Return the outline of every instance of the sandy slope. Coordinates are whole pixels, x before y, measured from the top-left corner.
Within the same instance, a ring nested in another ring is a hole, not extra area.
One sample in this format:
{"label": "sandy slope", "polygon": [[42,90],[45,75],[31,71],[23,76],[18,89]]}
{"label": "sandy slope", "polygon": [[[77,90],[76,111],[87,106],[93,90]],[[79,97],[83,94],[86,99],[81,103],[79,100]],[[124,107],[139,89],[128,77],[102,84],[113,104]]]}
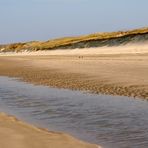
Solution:
{"label": "sandy slope", "polygon": [[148,53],[148,43],[140,43],[136,44],[129,44],[121,46],[105,47],[91,48],[75,49],[67,49],[63,50],[57,49],[59,50],[44,51],[30,52],[12,53],[14,52],[8,53],[1,53],[0,56],[4,56],[2,55],[9,56],[14,56],[18,55],[16,56],[33,55],[91,55],[108,54],[131,54],[144,53]]}
{"label": "sandy slope", "polygon": [[88,144],[78,140],[66,134],[62,133],[54,132],[50,132],[46,130],[40,129],[22,122],[16,119],[15,117],[9,116],[3,113],[0,113],[0,148],[100,148],[99,146]]}

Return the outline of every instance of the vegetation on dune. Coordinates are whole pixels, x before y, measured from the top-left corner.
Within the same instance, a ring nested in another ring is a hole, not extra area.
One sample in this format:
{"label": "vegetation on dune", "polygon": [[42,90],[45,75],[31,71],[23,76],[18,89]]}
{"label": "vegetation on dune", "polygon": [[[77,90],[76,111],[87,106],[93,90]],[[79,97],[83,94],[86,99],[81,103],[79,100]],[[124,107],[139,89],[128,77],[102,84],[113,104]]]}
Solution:
{"label": "vegetation on dune", "polygon": [[132,41],[144,40],[148,40],[148,28],[140,28],[142,29],[138,29],[127,31],[123,31],[113,32],[107,33],[109,32],[102,33],[98,33],[87,35],[76,37],[68,37],[51,40],[44,42],[39,42],[35,41],[23,43],[17,43],[5,45],[0,45],[0,50],[3,51],[14,51],[16,52],[28,50],[27,51],[47,50],[58,49],[58,48],[62,49],[71,48],[83,48],[88,47],[86,48],[93,47],[106,46],[110,46],[119,45],[124,43],[125,44]]}

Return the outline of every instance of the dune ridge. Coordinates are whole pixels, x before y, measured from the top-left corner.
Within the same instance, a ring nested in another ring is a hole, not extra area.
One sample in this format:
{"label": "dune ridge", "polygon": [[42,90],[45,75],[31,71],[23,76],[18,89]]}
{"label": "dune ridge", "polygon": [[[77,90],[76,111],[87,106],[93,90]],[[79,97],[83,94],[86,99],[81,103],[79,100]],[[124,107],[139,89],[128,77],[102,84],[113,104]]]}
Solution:
{"label": "dune ridge", "polygon": [[66,50],[61,49],[53,50],[47,50],[31,51],[13,52],[4,52],[0,53],[0,56],[32,56],[49,55],[54,56],[58,55],[69,56],[79,56],[83,57],[88,56],[107,55],[128,54],[148,54],[148,43],[139,44],[135,43],[131,44],[130,44],[118,46],[109,47],[105,46],[104,47],[88,48],[82,48],[84,49],[79,48]]}
{"label": "dune ridge", "polygon": [[130,44],[135,43],[143,43],[148,42],[148,28],[146,27],[144,28],[126,31],[110,32],[98,33],[87,35],[75,37],[67,37],[56,39],[50,40],[43,42],[38,41],[34,41],[22,43],[17,43],[2,45],[0,45],[0,52],[8,52],[13,51],[17,52],[24,51],[32,51],[45,50],[64,49],[70,49],[83,48],[102,47],[107,46],[111,47],[114,46],[118,46]]}

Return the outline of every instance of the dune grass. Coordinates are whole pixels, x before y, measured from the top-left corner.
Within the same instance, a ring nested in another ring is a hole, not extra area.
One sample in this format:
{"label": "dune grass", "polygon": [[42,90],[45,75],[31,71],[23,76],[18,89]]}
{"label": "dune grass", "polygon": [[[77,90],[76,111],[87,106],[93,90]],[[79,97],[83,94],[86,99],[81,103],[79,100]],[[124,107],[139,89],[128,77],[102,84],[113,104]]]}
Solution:
{"label": "dune grass", "polygon": [[14,51],[18,52],[24,50],[36,51],[37,50],[48,50],[55,49],[66,46],[70,46],[77,43],[89,42],[94,41],[111,40],[111,39],[127,37],[132,36],[146,34],[148,34],[148,28],[140,28],[142,29],[138,29],[126,31],[111,32],[97,33],[96,33],[88,35],[79,36],[75,37],[67,37],[50,40],[43,42],[35,41],[23,43],[17,43],[0,46],[1,52],[3,48],[3,51]]}

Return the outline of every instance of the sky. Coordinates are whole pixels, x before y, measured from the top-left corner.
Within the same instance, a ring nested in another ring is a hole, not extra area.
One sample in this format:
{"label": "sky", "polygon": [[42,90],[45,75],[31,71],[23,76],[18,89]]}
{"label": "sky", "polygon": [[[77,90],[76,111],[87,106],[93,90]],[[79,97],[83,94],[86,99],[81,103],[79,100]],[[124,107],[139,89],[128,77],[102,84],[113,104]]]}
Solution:
{"label": "sky", "polygon": [[0,0],[0,44],[10,43],[14,42],[18,42],[35,41],[33,40],[41,41],[45,41],[50,39],[68,36],[75,36],[99,32],[103,32],[125,30],[133,29],[135,28],[148,27],[148,0]]}

